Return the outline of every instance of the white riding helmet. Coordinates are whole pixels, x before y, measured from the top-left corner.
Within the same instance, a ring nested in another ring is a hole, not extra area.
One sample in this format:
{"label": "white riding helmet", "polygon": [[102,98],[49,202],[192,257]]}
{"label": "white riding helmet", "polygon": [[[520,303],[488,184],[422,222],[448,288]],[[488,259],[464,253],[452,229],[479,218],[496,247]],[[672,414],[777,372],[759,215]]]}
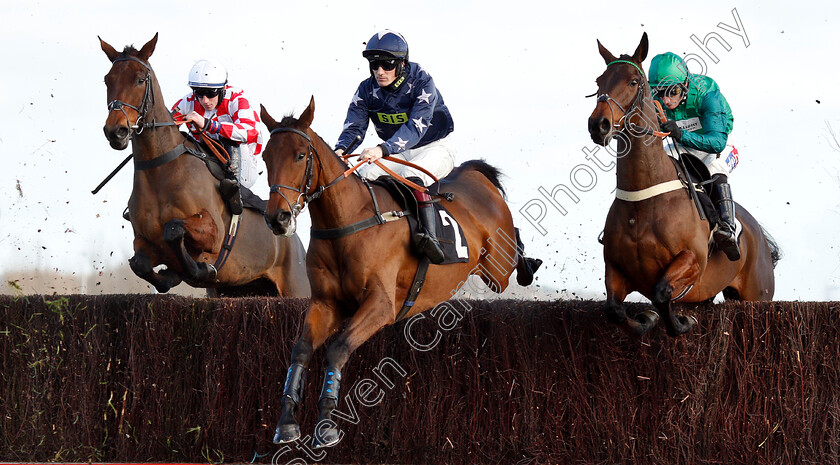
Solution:
{"label": "white riding helmet", "polygon": [[217,61],[213,60],[202,59],[196,62],[190,70],[188,84],[190,87],[211,88],[224,88],[227,83],[228,77],[227,71],[223,65]]}

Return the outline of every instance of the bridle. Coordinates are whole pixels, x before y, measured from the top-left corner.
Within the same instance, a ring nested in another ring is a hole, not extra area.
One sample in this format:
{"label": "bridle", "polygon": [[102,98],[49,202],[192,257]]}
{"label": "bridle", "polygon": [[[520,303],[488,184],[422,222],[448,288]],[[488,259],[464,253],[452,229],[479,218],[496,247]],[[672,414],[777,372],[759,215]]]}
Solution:
{"label": "bridle", "polygon": [[[597,102],[606,102],[609,106],[613,123],[613,127],[619,132],[624,131],[625,125],[635,132],[643,134],[652,135],[659,132],[646,127],[642,127],[634,123],[626,121],[632,114],[634,109],[638,106],[641,113],[644,109],[644,104],[645,74],[637,64],[628,60],[615,60],[607,64],[607,68],[612,65],[618,63],[623,63],[630,64],[639,71],[643,81],[639,83],[636,96],[626,110],[619,102],[614,99],[607,93],[596,93],[587,97],[589,97],[597,95]],[[623,115],[617,122],[615,119],[613,105],[617,106]]]}
{"label": "bridle", "polygon": [[[145,86],[143,99],[139,106],[132,105],[123,101],[116,99],[108,103],[109,112],[117,110],[121,111],[125,117],[127,125],[135,134],[141,134],[145,128],[153,128],[165,126],[175,126],[176,122],[169,122],[159,123],[154,121],[150,122],[144,122],[147,113],[154,103],[154,96],[151,84],[151,69],[149,65],[136,57],[128,55],[116,59],[111,63],[115,64],[121,61],[133,61],[139,63],[147,70],[144,78]],[[136,111],[138,115],[134,124],[132,125],[124,107],[130,108]]]}
{"label": "bridle", "polygon": [[[295,217],[306,208],[308,203],[320,197],[324,191],[346,177],[343,173],[326,185],[318,186],[311,195],[308,193],[312,187],[312,182],[314,178],[314,159],[317,159],[319,166],[323,167],[318,151],[313,145],[310,136],[304,132],[293,128],[283,127],[279,127],[272,130],[270,134],[289,132],[299,135],[307,140],[308,146],[308,152],[306,155],[306,166],[303,179],[299,188],[281,184],[271,184],[269,193],[278,193],[286,202]],[[299,194],[293,204],[280,189],[288,189]]]}

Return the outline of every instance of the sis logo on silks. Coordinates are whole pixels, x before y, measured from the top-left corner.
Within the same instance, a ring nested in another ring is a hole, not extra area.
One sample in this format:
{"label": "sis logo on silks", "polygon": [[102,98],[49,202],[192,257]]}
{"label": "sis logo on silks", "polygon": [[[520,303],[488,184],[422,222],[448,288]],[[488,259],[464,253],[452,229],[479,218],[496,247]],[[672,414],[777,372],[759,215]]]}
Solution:
{"label": "sis logo on silks", "polygon": [[737,165],[739,161],[739,154],[737,149],[733,146],[731,151],[727,156],[725,160],[730,173],[734,170]]}

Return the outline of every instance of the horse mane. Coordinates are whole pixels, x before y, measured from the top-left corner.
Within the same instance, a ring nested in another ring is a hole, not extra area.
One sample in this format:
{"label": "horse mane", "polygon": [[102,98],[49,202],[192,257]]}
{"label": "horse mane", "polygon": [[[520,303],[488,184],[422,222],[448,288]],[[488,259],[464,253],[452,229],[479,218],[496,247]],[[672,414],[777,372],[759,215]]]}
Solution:
{"label": "horse mane", "polygon": [[135,56],[140,52],[132,45],[126,45],[123,51],[122,52],[122,56]]}
{"label": "horse mane", "polygon": [[289,128],[294,126],[298,123],[298,119],[297,119],[290,113],[285,115],[284,115],[280,122],[278,123],[278,127],[280,127]]}
{"label": "horse mane", "polygon": [[506,199],[506,191],[501,183],[500,178],[503,174],[501,170],[489,164],[483,159],[478,159],[474,160],[469,160],[456,167],[451,174],[451,176],[458,176],[462,172],[468,169],[472,169],[484,175],[501,193],[504,199]]}
{"label": "horse mane", "polygon": [[[302,129],[297,127],[300,119],[295,118],[291,112],[282,117],[282,118],[279,122],[277,127],[298,129]],[[330,146],[320,135],[313,131],[315,135],[322,143],[328,147]],[[334,156],[336,154],[333,152]]]}

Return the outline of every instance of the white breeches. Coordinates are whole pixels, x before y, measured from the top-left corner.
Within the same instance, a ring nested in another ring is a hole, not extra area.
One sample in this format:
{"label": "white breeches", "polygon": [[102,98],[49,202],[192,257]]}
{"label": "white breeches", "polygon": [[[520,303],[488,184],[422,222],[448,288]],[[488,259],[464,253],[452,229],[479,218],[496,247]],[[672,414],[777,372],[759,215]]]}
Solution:
{"label": "white breeches", "polygon": [[739,160],[739,151],[732,145],[727,144],[724,150],[721,154],[709,153],[687,147],[679,143],[673,144],[668,143],[664,145],[667,154],[674,156],[680,153],[688,153],[704,163],[709,170],[711,176],[718,174],[722,174],[728,176],[735,168],[738,164]]}
{"label": "white breeches", "polygon": [[[419,148],[410,149],[398,154],[392,154],[388,158],[396,158],[407,161],[422,167],[430,172],[439,179],[443,178],[453,170],[455,161],[455,151],[449,144],[448,138],[443,138]],[[388,162],[387,159],[380,160],[391,170],[406,178],[414,176],[423,180],[425,187],[430,185],[435,181],[422,171],[399,164]],[[388,174],[375,164],[365,164],[357,170],[359,175],[369,180],[373,180]]]}
{"label": "white breeches", "polygon": [[257,158],[249,149],[245,143],[238,146],[234,146],[231,151],[231,167],[237,175],[238,182],[244,187],[249,188],[254,185],[259,175],[258,162]]}

